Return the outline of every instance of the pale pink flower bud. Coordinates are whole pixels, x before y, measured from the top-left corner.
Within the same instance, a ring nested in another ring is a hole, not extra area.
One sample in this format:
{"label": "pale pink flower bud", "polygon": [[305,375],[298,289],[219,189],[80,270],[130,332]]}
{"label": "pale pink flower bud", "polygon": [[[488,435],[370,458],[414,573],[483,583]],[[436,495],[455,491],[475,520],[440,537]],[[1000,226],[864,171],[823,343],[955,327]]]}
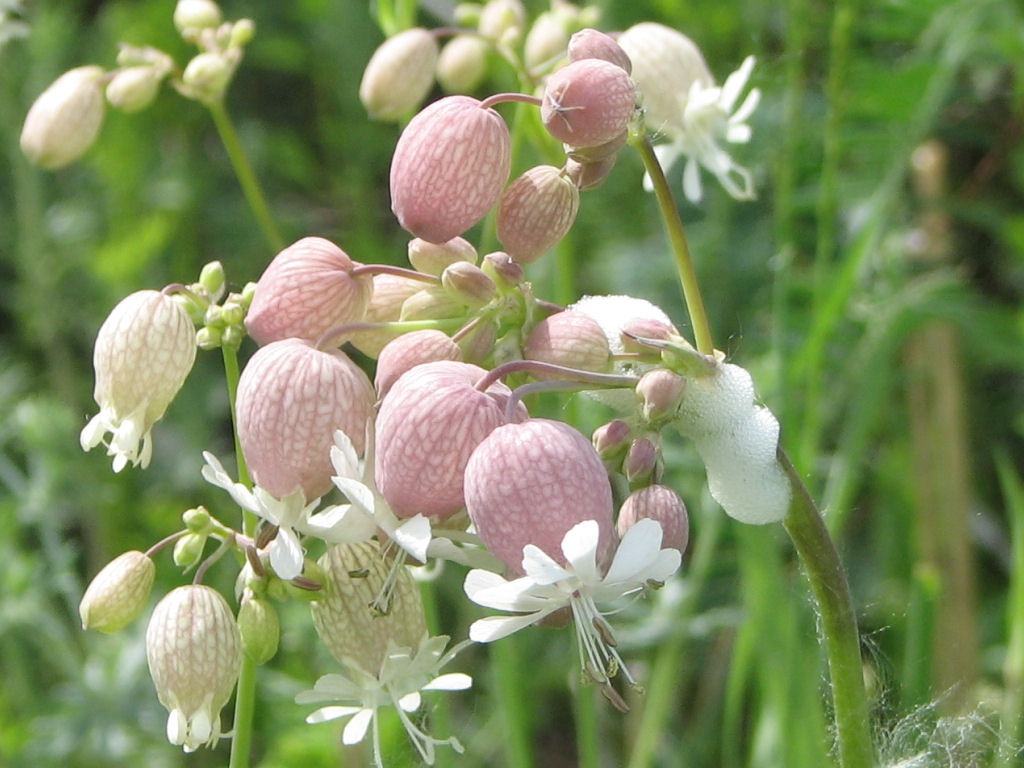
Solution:
{"label": "pale pink flower bud", "polygon": [[109,563],[93,578],[85,592],[79,606],[83,629],[95,629],[105,633],[114,633],[131,623],[143,610],[149,597],[155,575],[155,566],[151,558],[139,551],[129,551],[120,555]]}
{"label": "pale pink flower bud", "polygon": [[631,73],[632,65],[629,57],[619,44],[610,36],[592,28],[586,28],[573,34],[568,43],[568,57],[571,62],[589,58],[600,59],[614,64],[624,70],[627,74]]}
{"label": "pale pink flower bud", "polygon": [[413,267],[420,272],[440,277],[446,267],[457,262],[468,262],[475,265],[479,257],[475,247],[462,237],[456,237],[448,241],[441,243],[432,243],[420,238],[413,238],[408,245],[408,258]]}
{"label": "pale pink flower bud", "polygon": [[188,585],[174,589],[160,601],[154,610],[146,634],[146,648],[149,668],[159,700],[169,712],[167,735],[170,742],[191,753],[203,745],[214,746],[220,737],[220,712],[232,695],[242,660],[242,648],[238,628],[229,606],[219,593],[205,585]]}
{"label": "pale pink flower bud", "polygon": [[378,47],[369,61],[363,74],[359,89],[359,97],[371,118],[380,120],[397,121],[403,120],[425,100],[434,82],[434,72],[438,58],[439,48],[436,38],[428,31],[422,28],[412,28],[394,35]]}
{"label": "pale pink flower bud", "polygon": [[365,447],[365,429],[375,401],[373,388],[365,373],[340,351],[321,351],[298,339],[285,339],[261,347],[246,364],[239,381],[236,403],[239,441],[255,483],[277,498],[283,498],[300,489],[308,501],[318,498],[331,489],[333,469],[330,458],[335,429],[344,431],[360,454]]}
{"label": "pale pink flower bud", "polygon": [[487,73],[489,47],[487,42],[475,35],[456,35],[444,45],[440,52],[436,66],[436,76],[440,85],[447,93],[456,94],[473,92],[482,82]]}
{"label": "pale pink flower bud", "polygon": [[379,399],[383,399],[400,376],[420,364],[445,360],[460,361],[462,356],[460,348],[450,337],[438,330],[422,330],[406,333],[390,342],[383,349],[378,359],[375,378],[375,385]]}
{"label": "pale pink flower bud", "polygon": [[680,99],[688,95],[692,83],[696,82],[705,87],[712,87],[714,79],[699,48],[690,38],[674,29],[654,22],[643,22],[629,28],[617,38],[618,45],[629,55],[633,65],[633,78],[642,91],[646,123],[652,131],[659,131],[666,125],[673,125],[678,122],[681,111]]}
{"label": "pale pink flower bud", "polygon": [[486,393],[473,387],[487,373],[484,369],[467,363],[443,361],[417,366],[400,377],[380,406],[376,422],[375,480],[379,490],[399,517],[411,517],[418,514],[446,518],[463,507],[463,472],[472,451],[492,430],[505,422],[504,408],[509,389],[500,383],[491,386]]}
{"label": "pale pink flower bud", "polygon": [[441,277],[443,288],[454,298],[467,307],[476,309],[485,306],[494,298],[496,291],[496,286],[493,280],[479,267],[467,262],[456,262],[445,269]]}
{"label": "pale pink flower bud", "polygon": [[[363,319],[364,323],[387,323],[399,320],[404,302],[410,297],[422,290],[424,283],[414,279],[383,273],[374,275],[372,279],[372,297],[366,308]],[[387,343],[401,334],[401,331],[379,328],[354,332],[350,340],[359,351],[371,358],[376,358]]]}
{"label": "pale pink flower bud", "polygon": [[637,384],[636,391],[641,403],[641,414],[646,421],[651,421],[674,418],[681,404],[686,383],[685,379],[672,371],[665,368],[658,368],[645,373]]}
{"label": "pale pink flower bud", "polygon": [[68,165],[81,157],[95,141],[101,126],[105,107],[101,82],[105,72],[99,66],[82,66],[64,73],[35,100],[26,117],[20,137],[21,150],[31,162],[47,170],[55,170]]}
{"label": "pale pink flower bud", "polygon": [[628,74],[619,66],[599,59],[583,59],[572,63],[552,74],[546,84],[541,111],[542,120],[549,133],[559,140],[573,147],[587,147],[601,145],[615,139],[627,128],[636,108],[637,96],[636,87]]}
{"label": "pale pink flower bud", "polygon": [[494,206],[508,177],[510,165],[510,136],[505,122],[495,110],[481,108],[479,101],[470,97],[455,95],[438,100],[416,115],[405,128],[395,149],[390,174],[392,209],[403,227],[414,235],[435,243],[445,242],[472,227]]}
{"label": "pale pink flower bud", "polygon": [[[604,372],[608,369],[610,353],[606,338],[599,324],[589,316],[568,309],[550,316],[536,323],[528,338],[523,350],[524,358],[587,371]],[[533,374],[537,379],[567,378],[559,375],[538,372]]]}
{"label": "pale pink flower bud", "polygon": [[[373,292],[373,280],[369,276],[353,278],[350,271],[361,265],[353,260],[338,246],[323,238],[305,237],[290,245],[275,256],[258,281],[253,299],[245,319],[245,325],[250,335],[261,345],[287,338],[299,338],[314,342],[331,329],[343,324],[363,320]],[[344,340],[340,337],[334,341],[339,344]]]}
{"label": "pale pink flower bud", "polygon": [[565,166],[566,173],[580,191],[588,191],[594,189],[602,184],[610,174],[616,163],[617,155],[613,154],[604,159],[595,161],[579,161],[572,158],[567,158]]}
{"label": "pale pink flower bud", "polygon": [[578,523],[588,520],[596,520],[599,528],[598,563],[606,562],[613,541],[612,494],[605,469],[595,449],[587,438],[565,423],[543,419],[530,419],[524,422],[497,427],[473,452],[465,471],[465,495],[467,511],[479,535],[489,550],[507,565],[510,575],[522,575],[523,548],[528,544],[535,545],[559,563],[566,563],[560,544],[568,530]]}
{"label": "pale pink flower bud", "polygon": [[620,509],[616,525],[620,539],[640,519],[653,519],[661,524],[663,533],[662,546],[684,552],[688,543],[689,531],[688,515],[684,502],[672,489],[662,485],[652,485],[634,491],[625,501]]}
{"label": "pale pink flower bud", "polygon": [[624,352],[650,352],[651,348],[634,340],[634,338],[667,341],[678,337],[678,333],[672,325],[652,317],[648,318],[638,317],[629,320],[623,324],[621,338]]}
{"label": "pale pink flower bud", "polygon": [[118,304],[101,326],[95,343],[93,360],[96,376],[94,397],[101,410],[81,432],[80,441],[83,449],[88,450],[103,442],[107,432],[111,434],[107,454],[113,457],[113,469],[117,473],[128,464],[148,466],[152,452],[151,427],[161,418],[188,376],[196,357],[196,332],[186,312],[173,298],[157,291],[147,290],[131,294]]}
{"label": "pale pink flower bud", "polygon": [[656,445],[648,438],[642,437],[631,442],[623,463],[623,472],[630,483],[636,483],[640,481],[650,481],[656,473],[660,456],[660,452]]}
{"label": "pale pink flower bud", "polygon": [[607,459],[613,455],[622,453],[629,444],[632,430],[628,422],[621,419],[615,419],[597,428],[592,435],[592,442],[602,459]]}
{"label": "pale pink flower bud", "polygon": [[527,170],[506,189],[499,202],[497,220],[497,237],[511,257],[521,263],[532,263],[560,241],[567,234],[575,220],[579,206],[579,192],[573,181],[560,169],[547,165],[540,165]]}
{"label": "pale pink flower bud", "polygon": [[[369,540],[353,544],[339,544],[329,549],[317,562],[327,576],[317,599],[311,606],[312,616],[317,633],[332,655],[345,666],[347,658],[353,660],[366,672],[372,675],[378,674],[389,647],[416,648],[426,632],[425,618],[419,589],[405,567],[393,571],[393,561],[385,557],[376,540]],[[394,578],[387,613],[376,611],[371,607],[386,590],[388,578]]]}
{"label": "pale pink flower bud", "polygon": [[496,251],[483,256],[482,267],[497,283],[507,287],[518,286],[523,280],[525,276],[522,266],[512,259],[508,253],[501,251]]}
{"label": "pale pink flower bud", "polygon": [[423,288],[404,301],[399,319],[403,321],[455,318],[465,315],[466,305],[441,286],[434,285]]}

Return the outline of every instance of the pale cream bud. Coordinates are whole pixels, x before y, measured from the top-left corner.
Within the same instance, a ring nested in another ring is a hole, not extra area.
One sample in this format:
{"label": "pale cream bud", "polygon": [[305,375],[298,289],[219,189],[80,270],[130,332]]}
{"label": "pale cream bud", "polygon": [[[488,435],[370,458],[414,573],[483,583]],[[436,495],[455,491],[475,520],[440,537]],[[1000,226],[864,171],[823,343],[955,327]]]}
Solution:
{"label": "pale cream bud", "polygon": [[109,563],[95,576],[83,595],[79,608],[83,629],[95,629],[105,633],[114,633],[131,623],[142,611],[147,601],[154,581],[155,567],[151,558],[139,551],[129,551],[120,555]]}
{"label": "pale cream bud", "polygon": [[137,112],[147,107],[154,101],[164,74],[151,66],[143,65],[130,67],[117,71],[106,87],[106,100],[112,105],[128,113]]}
{"label": "pale cream bud", "polygon": [[456,237],[441,243],[433,243],[416,237],[410,240],[408,246],[408,258],[413,267],[420,272],[439,277],[450,264],[460,261],[476,264],[478,258],[478,254],[474,246],[462,237]]}
{"label": "pale cream bud", "polygon": [[205,52],[197,55],[189,62],[182,76],[182,81],[191,96],[203,103],[212,103],[221,100],[234,73],[235,65],[228,57],[221,53]]}
{"label": "pale cream bud", "polygon": [[485,40],[471,35],[457,35],[447,42],[441,50],[436,65],[436,77],[442,88],[449,93],[471,93],[480,85],[487,73],[489,46]]}
{"label": "pale cream bud", "polygon": [[427,96],[434,81],[434,73],[438,60],[439,48],[435,37],[423,28],[412,28],[404,31],[386,40],[374,53],[367,65],[360,84],[359,97],[371,118],[380,120],[401,121],[417,109]]}
{"label": "pale cream bud", "polygon": [[263,598],[248,595],[242,600],[237,619],[244,654],[259,665],[269,661],[277,652],[280,636],[280,622],[277,611],[269,601]]}
{"label": "pale cream bud", "polygon": [[222,15],[219,6],[212,0],[178,0],[173,16],[174,25],[182,34],[189,30],[196,30],[217,27],[222,23]]}
{"label": "pale cream bud", "polygon": [[82,66],[64,73],[37,98],[27,114],[20,138],[21,150],[31,162],[50,171],[66,166],[80,158],[94,142],[101,127],[104,111],[104,104],[101,81],[105,73],[99,66]]}

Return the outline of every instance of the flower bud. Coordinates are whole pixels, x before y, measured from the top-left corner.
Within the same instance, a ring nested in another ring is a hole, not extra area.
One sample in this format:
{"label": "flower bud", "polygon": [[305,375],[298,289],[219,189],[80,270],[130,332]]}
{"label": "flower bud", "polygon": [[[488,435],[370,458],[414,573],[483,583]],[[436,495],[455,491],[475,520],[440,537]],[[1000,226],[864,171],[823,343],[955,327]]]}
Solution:
{"label": "flower bud", "polygon": [[148,65],[127,67],[117,71],[106,87],[106,98],[110,104],[128,113],[138,112],[150,105],[156,97],[160,84],[165,74]]}
{"label": "flower bud", "polygon": [[685,35],[672,28],[654,22],[643,22],[629,28],[617,38],[617,43],[632,60],[632,77],[642,92],[646,124],[655,132],[665,125],[678,122],[681,109],[680,99],[687,97],[692,83],[697,82],[706,87],[711,87],[715,82],[698,46]]}
{"label": "flower bud", "polygon": [[681,376],[665,368],[658,368],[647,372],[642,376],[636,387],[636,393],[641,402],[641,413],[644,421],[651,422],[674,418],[681,403],[686,382]]}
{"label": "flower bud", "polygon": [[[365,323],[389,323],[400,320],[403,304],[408,298],[422,290],[424,284],[417,280],[390,274],[383,273],[372,276],[372,295],[363,319]],[[376,358],[387,343],[401,334],[401,331],[384,328],[373,328],[354,332],[350,342],[361,352],[371,358]]]}
{"label": "flower bud", "polygon": [[429,320],[462,317],[466,312],[466,305],[456,298],[441,286],[435,286],[424,287],[404,301],[399,319],[403,321],[422,320]]}
{"label": "flower bud", "polygon": [[359,97],[371,118],[390,121],[401,121],[418,108],[427,96],[433,84],[434,72],[438,58],[438,44],[434,35],[422,28],[412,28],[399,33],[385,41],[376,50],[370,59],[363,74],[359,89]]}
{"label": "flower bud", "polygon": [[566,159],[565,172],[576,186],[579,191],[589,191],[601,185],[610,174],[616,162],[617,155],[613,154],[602,160],[581,162],[570,157]]}
{"label": "flower bud", "polygon": [[520,37],[526,25],[527,17],[526,9],[520,0],[488,0],[481,11],[478,23],[478,30],[481,35],[500,43],[510,44]]}
{"label": "flower bud", "polygon": [[550,75],[545,88],[541,110],[541,117],[549,133],[559,140],[573,147],[589,147],[604,144],[615,139],[627,128],[636,108],[637,100],[636,87],[630,77],[620,66],[598,59],[583,59],[572,63]]}
{"label": "flower bud", "polygon": [[173,561],[178,568],[187,569],[196,565],[202,557],[208,537],[204,534],[194,533],[189,533],[176,540],[173,551]]}
{"label": "flower bud", "polygon": [[248,596],[242,600],[237,620],[243,651],[255,664],[260,665],[270,660],[277,652],[280,636],[280,622],[277,611],[267,599]]}
{"label": "flower bud", "polygon": [[[226,275],[223,265],[219,260],[206,263],[201,270],[198,282],[206,292],[208,296],[215,300],[221,297],[225,288],[226,280]],[[251,296],[249,300],[251,303]]]}
{"label": "flower bud", "polygon": [[[536,324],[530,334],[522,352],[525,358],[586,371],[605,372],[609,366],[609,347],[603,331],[596,321],[581,313],[566,310],[549,316]],[[542,380],[572,377],[537,372],[532,375]]]}
{"label": "flower bud", "polygon": [[136,619],[146,605],[155,578],[155,566],[151,558],[142,552],[129,551],[120,555],[105,566],[91,581],[84,594],[79,606],[83,629],[95,629],[105,633],[115,633]]}
{"label": "flower bud", "polygon": [[507,288],[515,287],[521,284],[525,276],[522,266],[513,260],[508,253],[501,251],[495,251],[484,256],[481,267],[498,285]]}
{"label": "flower bud", "polygon": [[175,588],[157,604],[145,635],[148,664],[159,700],[169,712],[167,735],[170,742],[191,752],[205,745],[214,746],[220,737],[220,712],[232,695],[243,658],[239,631],[229,606],[219,593],[205,585],[190,585]]}
{"label": "flower bud", "polygon": [[221,100],[233,76],[236,65],[223,54],[218,52],[202,52],[197,55],[188,63],[182,76],[182,82],[186,87],[190,96],[205,104],[213,103]]}
{"label": "flower bud", "polygon": [[[610,159],[614,160],[617,154],[628,141],[628,129],[610,141],[603,144],[591,147],[573,147],[569,145],[563,145],[569,159],[585,164],[593,164]],[[607,167],[610,171],[611,164]],[[591,176],[595,172],[591,171]]]}
{"label": "flower bud", "polygon": [[440,52],[436,66],[436,77],[442,88],[449,94],[470,93],[480,86],[487,73],[489,47],[487,42],[474,35],[456,35],[444,45]]}
{"label": "flower bud", "polygon": [[234,22],[231,26],[227,48],[232,49],[244,48],[247,45],[254,39],[256,31],[255,22],[247,17]]}
{"label": "flower bud", "polygon": [[629,444],[632,431],[630,426],[625,420],[616,419],[597,428],[592,435],[592,442],[603,461],[616,460],[620,463]]}
{"label": "flower bud", "polygon": [[420,364],[444,360],[461,360],[462,354],[460,348],[450,337],[438,330],[420,330],[403,334],[386,345],[378,358],[375,380],[375,387],[380,401],[385,397],[394,383],[402,374]]}
{"label": "flower bud", "polygon": [[624,70],[627,74],[631,74],[632,66],[629,56],[611,36],[592,28],[587,28],[574,33],[567,44],[568,57],[571,62],[589,58],[600,59],[614,64]]}
{"label": "flower bud", "polygon": [[179,32],[184,34],[188,30],[197,30],[218,27],[222,22],[221,8],[212,0],[178,0],[173,16],[174,25]]}
{"label": "flower bud", "polygon": [[66,166],[80,158],[94,142],[101,127],[104,111],[103,91],[100,84],[105,72],[99,66],[82,66],[64,73],[37,98],[27,114],[20,138],[21,150],[31,162],[47,170],[55,170]]}
{"label": "flower bud", "polygon": [[635,491],[626,499],[619,511],[616,527],[620,538],[640,519],[653,519],[661,524],[663,536],[662,547],[685,551],[689,536],[689,526],[687,510],[683,501],[672,489],[662,485],[651,485]]}
{"label": "flower bud", "polygon": [[569,35],[565,21],[558,12],[546,11],[537,16],[525,38],[523,56],[526,67],[531,71],[551,66],[565,55],[567,45],[569,41]]}
{"label": "flower bud", "polygon": [[[277,254],[261,276],[245,320],[247,331],[261,345],[287,338],[297,338],[315,342],[328,331],[340,325],[363,320],[372,295],[373,281],[369,276],[353,278],[350,273],[358,266],[342,249],[324,238],[304,237]],[[344,338],[340,337],[331,341],[339,346]]]}
{"label": "flower bud", "polygon": [[[419,589],[404,566],[392,573],[393,563],[385,558],[377,541],[369,540],[353,544],[339,544],[328,550],[318,562],[326,574],[322,597],[311,605],[313,621],[319,636],[333,656],[343,664],[352,659],[367,673],[374,675],[378,673],[390,647],[415,648],[426,633],[425,619]],[[382,613],[371,608],[386,589],[388,578],[394,576],[387,613]]]}
{"label": "flower bud", "polygon": [[267,344],[255,353],[243,370],[239,381],[236,404],[239,441],[255,483],[279,499],[301,489],[307,501],[318,498],[331,489],[333,469],[330,459],[335,430],[343,430],[360,454],[364,449],[366,424],[371,415],[375,397],[372,386],[365,373],[340,351],[321,351],[298,339],[287,339]]}
{"label": "flower bud", "polygon": [[510,136],[505,122],[495,110],[481,108],[478,100],[465,96],[449,96],[434,102],[415,116],[402,132],[394,153],[390,174],[392,209],[403,227],[416,236],[435,243],[445,242],[472,227],[494,206],[508,177],[510,165]]}
{"label": "flower bud", "polygon": [[504,192],[499,203],[497,219],[497,237],[511,257],[520,263],[530,263],[536,260],[565,236],[574,222],[579,208],[579,192],[573,181],[559,169],[549,165],[541,165],[530,169],[516,179]]}
{"label": "flower bud", "polygon": [[399,517],[412,517],[418,513],[444,519],[463,508],[463,470],[472,451],[493,429],[505,422],[504,407],[509,391],[502,383],[493,384],[485,393],[473,387],[487,372],[483,369],[467,363],[444,361],[416,366],[397,380],[380,406],[376,422],[375,480],[379,490]]}
{"label": "flower bud", "polygon": [[496,321],[481,320],[473,324],[471,328],[460,333],[457,343],[462,352],[461,360],[483,366],[492,361],[497,339],[498,325]]}
{"label": "flower bud", "polygon": [[441,277],[443,287],[448,294],[466,306],[475,309],[485,306],[492,300],[496,292],[495,282],[480,268],[468,262],[456,262],[445,269]]}
{"label": "flower bud", "polygon": [[641,483],[648,483],[654,478],[657,471],[660,452],[656,445],[649,438],[641,437],[631,442],[623,463],[623,472],[631,485]]}
{"label": "flower bud", "polygon": [[622,332],[625,327],[633,327],[633,323],[639,321],[654,320],[674,330],[668,317],[660,308],[647,300],[629,296],[600,296],[584,296],[569,308],[587,314],[598,322],[604,331],[613,355],[621,355],[626,351]]}
{"label": "flower bud", "polygon": [[491,552],[506,564],[511,575],[522,575],[523,547],[530,543],[536,546],[558,562],[565,563],[561,542],[567,531],[581,521],[596,520],[599,526],[598,563],[604,563],[612,547],[612,495],[605,468],[589,440],[566,423],[544,419],[531,419],[495,428],[474,450],[465,468],[465,497],[467,510],[480,537]]}
{"label": "flower bud", "polygon": [[102,442],[107,432],[111,433],[107,454],[113,457],[113,469],[117,473],[128,464],[148,466],[152,451],[150,431],[154,423],[160,419],[183,384],[193,365],[196,353],[196,334],[188,315],[170,296],[148,289],[131,294],[119,303],[104,322],[97,335],[93,359],[96,376],[94,397],[101,410],[82,430],[80,441],[84,450],[88,450]]}
{"label": "flower bud", "polygon": [[476,264],[478,257],[475,247],[461,236],[442,243],[432,243],[420,238],[413,238],[408,245],[408,258],[413,267],[419,272],[440,277],[446,267],[460,261]]}
{"label": "flower bud", "polygon": [[667,341],[679,335],[671,324],[652,318],[635,317],[623,324],[621,336],[624,352],[647,353],[651,352],[651,347],[640,343],[635,339],[647,339],[659,341]]}

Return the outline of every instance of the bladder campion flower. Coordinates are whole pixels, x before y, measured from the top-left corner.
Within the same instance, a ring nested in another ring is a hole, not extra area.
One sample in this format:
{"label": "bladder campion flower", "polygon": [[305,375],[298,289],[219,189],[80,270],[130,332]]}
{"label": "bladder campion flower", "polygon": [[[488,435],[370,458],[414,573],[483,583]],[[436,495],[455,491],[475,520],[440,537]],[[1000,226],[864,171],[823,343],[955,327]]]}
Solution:
{"label": "bladder campion flower", "polygon": [[27,114],[20,138],[21,149],[30,161],[48,170],[55,170],[68,165],[80,158],[95,141],[102,123],[105,107],[102,83],[105,73],[99,66],[83,66],[65,72],[38,97]]}
{"label": "bladder campion flower", "polygon": [[105,633],[117,632],[135,619],[143,610],[149,597],[155,575],[155,565],[150,557],[140,551],[129,551],[120,555],[105,566],[91,581],[80,602],[79,611],[84,629],[96,629]]}
{"label": "bladder campion flower", "polygon": [[191,370],[196,356],[196,332],[185,310],[169,296],[161,292],[146,290],[131,294],[117,305],[100,328],[94,347],[94,367],[96,376],[94,397],[101,410],[81,431],[80,440],[83,449],[88,450],[103,442],[107,433],[111,434],[107,454],[113,457],[113,470],[119,473],[127,464],[148,466],[152,453],[151,427],[162,417]]}

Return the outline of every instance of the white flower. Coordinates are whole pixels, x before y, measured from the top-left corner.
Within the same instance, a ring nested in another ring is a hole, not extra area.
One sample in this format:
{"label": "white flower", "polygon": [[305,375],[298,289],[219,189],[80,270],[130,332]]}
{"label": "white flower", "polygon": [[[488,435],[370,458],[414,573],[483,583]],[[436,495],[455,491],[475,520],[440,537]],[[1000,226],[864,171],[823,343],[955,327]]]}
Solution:
{"label": "white flower", "polygon": [[[690,86],[688,93],[680,99],[680,113],[678,122],[667,123],[659,129],[670,139],[670,143],[656,146],[655,153],[663,167],[668,168],[680,158],[686,157],[683,178],[684,195],[692,202],[698,202],[702,196],[700,165],[712,173],[734,199],[749,200],[755,196],[751,174],[747,169],[739,165],[721,145],[722,140],[729,143],[748,143],[752,131],[746,121],[755,110],[760,98],[759,89],[752,89],[737,109],[735,105],[746,84],[755,65],[755,57],[748,56],[738,70],[729,75],[723,86],[708,85],[696,79]],[[650,188],[650,180],[645,178],[645,187]]]}
{"label": "white flower", "polygon": [[201,470],[204,479],[228,492],[236,503],[243,509],[253,513],[278,528],[278,533],[269,546],[270,563],[274,571],[280,578],[288,580],[299,576],[303,571],[304,553],[298,533],[309,534],[334,543],[350,541],[346,531],[344,515],[339,515],[335,507],[329,507],[316,514],[312,514],[321,499],[316,499],[307,504],[301,489],[279,500],[257,485],[251,490],[243,484],[233,481],[217,458],[209,452],[203,452],[206,463]]}
{"label": "white flower", "polygon": [[433,765],[436,745],[448,744],[460,755],[464,749],[455,737],[439,741],[422,730],[407,716],[421,707],[421,691],[438,690],[465,690],[472,686],[472,677],[462,673],[436,674],[469,643],[463,642],[444,652],[448,636],[424,636],[417,649],[390,647],[377,674],[369,673],[354,660],[346,659],[347,674],[329,674],[320,678],[311,690],[297,694],[295,701],[300,704],[339,703],[317,709],[306,718],[307,723],[319,723],[342,717],[352,717],[343,729],[342,740],[347,746],[361,742],[371,726],[375,766],[382,766],[377,714],[381,707],[394,706],[410,738],[426,763]]}
{"label": "white flower", "polygon": [[470,600],[482,606],[514,612],[518,615],[485,617],[470,626],[470,639],[479,642],[492,642],[535,623],[565,606],[570,608],[574,619],[581,664],[585,672],[604,685],[607,694],[617,696],[606,683],[621,669],[629,685],[636,685],[616,650],[613,633],[597,603],[613,603],[623,597],[640,594],[649,586],[659,586],[680,567],[681,555],[676,549],[661,549],[662,529],[658,521],[643,519],[629,529],[623,537],[606,574],[602,576],[596,558],[600,527],[595,520],[580,522],[568,531],[561,542],[567,565],[562,566],[537,547],[528,544],[523,550],[524,577],[509,581],[497,574],[481,570],[469,571],[463,587]]}

